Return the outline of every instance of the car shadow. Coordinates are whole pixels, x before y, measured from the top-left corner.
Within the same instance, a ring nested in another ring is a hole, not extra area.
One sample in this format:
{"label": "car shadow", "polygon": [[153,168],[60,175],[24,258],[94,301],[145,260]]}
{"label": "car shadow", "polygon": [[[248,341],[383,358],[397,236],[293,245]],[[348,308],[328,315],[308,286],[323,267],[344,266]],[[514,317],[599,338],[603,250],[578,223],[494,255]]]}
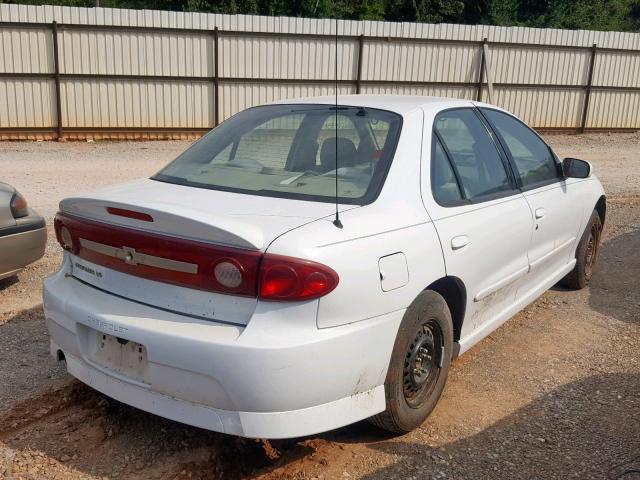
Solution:
{"label": "car shadow", "polygon": [[368,480],[395,478],[437,478],[518,479],[586,478],[636,480],[640,478],[640,374],[602,374],[565,384],[474,435],[438,448],[430,448],[424,444],[398,439],[370,444],[368,448],[394,456],[396,462],[363,477]]}
{"label": "car shadow", "polygon": [[1,280],[0,281],[0,291],[4,290],[17,283],[18,283],[19,279],[17,275],[18,274],[16,274]]}
{"label": "car shadow", "polygon": [[[445,478],[506,479],[597,478],[613,480],[640,480],[640,374],[602,374],[566,384],[548,393],[476,434],[437,448],[422,440],[412,441],[420,433],[397,437],[387,434],[364,422],[309,438],[310,442],[363,443],[370,450],[392,456],[393,463],[363,476],[368,480],[381,480],[391,478]],[[30,409],[39,412],[29,418],[27,429],[0,430],[0,440],[15,451],[36,451],[77,471],[103,478],[206,478],[242,479],[263,476],[270,478],[307,478],[304,470],[282,476],[281,472],[304,457],[309,458],[316,454],[314,447],[302,439],[264,442],[215,433],[173,422],[116,402],[77,382],[72,382],[67,388],[54,392],[56,399],[44,397],[30,400],[28,406],[18,409],[18,418],[29,414]],[[14,418],[0,417],[3,425],[15,425]]]}
{"label": "car shadow", "polygon": [[[636,324],[640,324],[640,288],[634,285],[640,277],[640,229],[635,231],[617,236],[601,244],[593,276],[589,286],[589,305],[593,310],[621,321]],[[550,290],[560,292],[574,292],[576,291],[557,283]]]}
{"label": "car shadow", "polygon": [[42,306],[38,306],[15,313],[8,321],[0,326],[0,412],[9,409],[13,403],[18,402],[38,393],[42,389],[59,380],[67,377],[63,367],[56,364],[49,354],[49,337],[45,326]]}
{"label": "car shadow", "polygon": [[598,259],[590,285],[589,303],[592,308],[600,313],[608,315],[626,323],[640,324],[640,286],[638,282],[640,278],[640,228],[631,232],[619,235],[602,244],[598,255]]}
{"label": "car shadow", "polygon": [[[313,442],[357,443],[393,456],[394,462],[367,475],[366,479],[407,478],[492,478],[596,478],[640,480],[640,374],[600,374],[559,387],[472,436],[435,448],[410,439],[421,433],[396,438],[364,422],[304,439],[262,442],[224,435],[180,424],[119,403],[71,379],[48,353],[48,342],[42,306],[18,313],[0,328],[0,404],[15,406],[9,410],[0,407],[0,443],[16,452],[39,451],[52,460],[89,475],[111,478],[247,478],[278,471],[314,453]],[[613,238],[602,245],[597,269],[588,293],[590,306],[598,312],[625,322],[639,323],[640,291],[634,284],[640,277],[640,229]],[[51,391],[55,378],[65,384]]]}

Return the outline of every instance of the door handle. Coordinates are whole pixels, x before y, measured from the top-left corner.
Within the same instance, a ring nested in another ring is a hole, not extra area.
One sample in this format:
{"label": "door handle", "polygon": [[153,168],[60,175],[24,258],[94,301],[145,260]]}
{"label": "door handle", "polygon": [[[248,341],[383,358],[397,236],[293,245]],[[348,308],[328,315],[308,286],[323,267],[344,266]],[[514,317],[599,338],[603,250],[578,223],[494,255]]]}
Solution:
{"label": "door handle", "polygon": [[452,250],[457,250],[462,248],[466,246],[470,243],[470,240],[468,236],[464,235],[460,235],[453,238],[452,238],[451,242],[451,246]]}
{"label": "door handle", "polygon": [[546,209],[542,208],[539,208],[535,210],[535,218],[538,219],[542,219],[546,214]]}

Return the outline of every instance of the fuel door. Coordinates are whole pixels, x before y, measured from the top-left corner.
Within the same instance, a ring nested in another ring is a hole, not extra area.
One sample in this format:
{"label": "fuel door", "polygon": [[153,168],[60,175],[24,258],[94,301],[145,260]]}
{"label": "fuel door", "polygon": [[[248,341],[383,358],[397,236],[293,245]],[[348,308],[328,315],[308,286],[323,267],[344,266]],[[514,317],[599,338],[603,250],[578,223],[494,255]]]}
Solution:
{"label": "fuel door", "polygon": [[379,260],[379,271],[382,291],[390,291],[405,286],[409,280],[409,275],[407,261],[404,253],[400,252],[382,257]]}

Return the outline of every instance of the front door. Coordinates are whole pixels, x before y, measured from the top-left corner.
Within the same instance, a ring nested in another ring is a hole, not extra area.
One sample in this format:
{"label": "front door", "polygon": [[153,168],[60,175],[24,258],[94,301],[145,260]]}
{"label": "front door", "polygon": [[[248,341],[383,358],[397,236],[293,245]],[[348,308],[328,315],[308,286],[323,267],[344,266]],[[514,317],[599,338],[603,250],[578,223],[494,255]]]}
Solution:
{"label": "front door", "polygon": [[551,150],[538,135],[513,116],[497,110],[481,108],[481,112],[490,122],[505,148],[517,176],[518,182],[529,205],[533,219],[533,227],[528,252],[531,273],[528,284],[530,289],[535,289],[549,278],[556,276],[574,257],[575,247],[583,216],[583,206],[574,200],[578,197],[570,192],[572,185],[567,183],[563,177],[560,166]]}

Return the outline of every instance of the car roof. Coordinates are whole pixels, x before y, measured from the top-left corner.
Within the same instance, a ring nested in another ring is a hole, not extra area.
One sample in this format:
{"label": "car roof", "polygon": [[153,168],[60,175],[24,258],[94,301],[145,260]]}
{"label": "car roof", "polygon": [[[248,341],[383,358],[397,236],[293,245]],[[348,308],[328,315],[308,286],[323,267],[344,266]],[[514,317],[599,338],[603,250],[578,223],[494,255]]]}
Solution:
{"label": "car roof", "polygon": [[[478,106],[486,105],[479,102],[473,102],[469,100],[461,99],[427,96],[393,95],[338,95],[338,105],[357,106],[387,110],[403,115],[420,108],[427,112],[431,111],[435,113],[447,108]],[[270,104],[325,104],[332,105],[336,103],[336,96],[319,96],[317,97],[311,97],[283,100],[271,102]]]}
{"label": "car roof", "polygon": [[16,190],[12,186],[6,183],[0,182],[0,192],[7,192],[12,193]]}

